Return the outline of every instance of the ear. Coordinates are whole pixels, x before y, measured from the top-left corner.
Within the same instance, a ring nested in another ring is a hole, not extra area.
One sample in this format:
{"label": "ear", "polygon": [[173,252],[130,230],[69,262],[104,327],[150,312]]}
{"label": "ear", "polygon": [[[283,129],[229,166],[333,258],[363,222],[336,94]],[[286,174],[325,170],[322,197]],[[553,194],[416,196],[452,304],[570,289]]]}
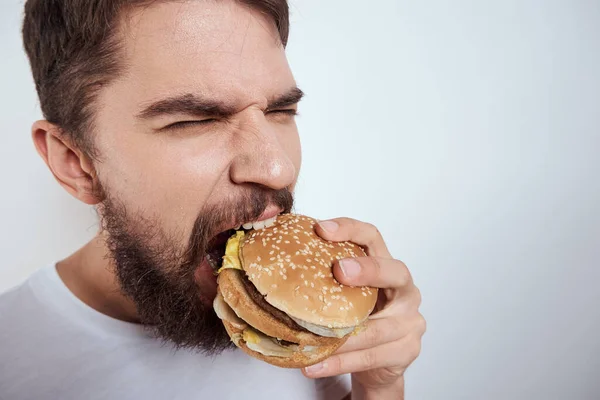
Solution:
{"label": "ear", "polygon": [[91,159],[79,150],[68,141],[57,126],[45,120],[34,122],[32,129],[32,136],[36,149],[60,185],[76,198],[87,204],[94,205],[103,200],[94,191],[96,176]]}

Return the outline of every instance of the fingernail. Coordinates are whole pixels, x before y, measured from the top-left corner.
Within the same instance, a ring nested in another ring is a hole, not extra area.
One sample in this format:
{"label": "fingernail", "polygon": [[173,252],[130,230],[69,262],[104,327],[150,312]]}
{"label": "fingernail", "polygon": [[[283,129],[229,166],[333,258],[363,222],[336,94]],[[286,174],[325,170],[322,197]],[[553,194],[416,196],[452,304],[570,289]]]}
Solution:
{"label": "fingernail", "polygon": [[311,374],[315,374],[324,369],[325,363],[323,362],[316,364],[305,368],[306,373]]}
{"label": "fingernail", "polygon": [[353,259],[345,259],[340,261],[340,267],[344,275],[348,278],[353,278],[359,275],[361,268],[360,264],[355,260]]}
{"label": "fingernail", "polygon": [[337,223],[333,221],[320,221],[319,224],[325,231],[332,233],[336,231],[339,227],[338,223]]}

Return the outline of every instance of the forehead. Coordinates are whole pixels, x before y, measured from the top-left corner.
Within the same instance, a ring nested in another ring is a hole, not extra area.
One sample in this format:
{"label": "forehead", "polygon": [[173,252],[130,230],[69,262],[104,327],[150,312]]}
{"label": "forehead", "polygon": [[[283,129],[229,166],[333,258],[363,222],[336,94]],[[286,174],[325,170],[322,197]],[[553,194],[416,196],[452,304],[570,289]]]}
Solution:
{"label": "forehead", "polygon": [[122,96],[142,102],[163,96],[178,93],[194,92],[229,102],[253,102],[288,89],[294,82],[275,24],[265,16],[233,1],[211,1],[198,0],[182,2],[162,2],[152,6],[130,12],[122,24],[124,45],[122,53],[127,70],[120,80]]}

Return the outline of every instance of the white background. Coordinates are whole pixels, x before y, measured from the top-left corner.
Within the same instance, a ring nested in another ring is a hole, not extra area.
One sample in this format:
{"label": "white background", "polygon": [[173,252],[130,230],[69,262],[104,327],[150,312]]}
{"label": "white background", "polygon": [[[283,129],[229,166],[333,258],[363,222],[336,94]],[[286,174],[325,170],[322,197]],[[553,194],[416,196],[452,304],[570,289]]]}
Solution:
{"label": "white background", "polygon": [[[298,211],[318,217],[351,216],[378,224],[395,256],[407,262],[424,295],[423,311],[429,322],[422,355],[407,374],[407,399],[499,400],[600,399],[600,300],[598,259],[600,255],[600,42],[600,2],[589,0],[420,1],[294,0],[289,58],[301,87],[307,94],[299,118],[305,161],[298,196]],[[36,269],[69,254],[93,235],[97,226],[94,212],[67,196],[54,181],[31,145],[29,128],[40,112],[19,35],[21,0],[2,0],[0,7],[0,250],[0,291],[18,283]]]}

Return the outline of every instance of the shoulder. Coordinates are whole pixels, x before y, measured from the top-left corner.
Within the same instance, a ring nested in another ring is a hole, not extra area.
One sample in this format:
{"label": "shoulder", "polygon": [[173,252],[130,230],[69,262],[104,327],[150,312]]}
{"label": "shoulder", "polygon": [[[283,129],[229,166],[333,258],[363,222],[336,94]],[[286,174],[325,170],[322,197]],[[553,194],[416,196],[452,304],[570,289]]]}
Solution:
{"label": "shoulder", "polygon": [[[49,266],[39,269],[31,274],[28,279],[14,287],[0,294],[0,317],[4,322],[8,318],[13,318],[21,316],[25,312],[37,308],[39,304],[39,300],[36,295],[35,290],[36,285],[47,285],[43,281],[47,278]],[[1,325],[5,328],[5,323]]]}
{"label": "shoulder", "polygon": [[4,328],[8,328],[7,323],[16,316],[20,314],[23,308],[27,308],[29,303],[33,300],[31,291],[27,281],[26,281],[0,294],[0,319],[4,322],[0,326],[0,332],[2,332]]}
{"label": "shoulder", "polygon": [[23,338],[32,338],[32,336],[41,335],[41,329],[48,320],[53,318],[53,311],[43,299],[48,294],[43,291],[48,290],[52,284],[48,278],[49,267],[42,268],[35,272],[24,282],[0,295],[0,319],[2,322],[0,325],[0,340],[5,346],[0,346],[0,357],[6,352],[19,347],[18,344],[23,342]]}

